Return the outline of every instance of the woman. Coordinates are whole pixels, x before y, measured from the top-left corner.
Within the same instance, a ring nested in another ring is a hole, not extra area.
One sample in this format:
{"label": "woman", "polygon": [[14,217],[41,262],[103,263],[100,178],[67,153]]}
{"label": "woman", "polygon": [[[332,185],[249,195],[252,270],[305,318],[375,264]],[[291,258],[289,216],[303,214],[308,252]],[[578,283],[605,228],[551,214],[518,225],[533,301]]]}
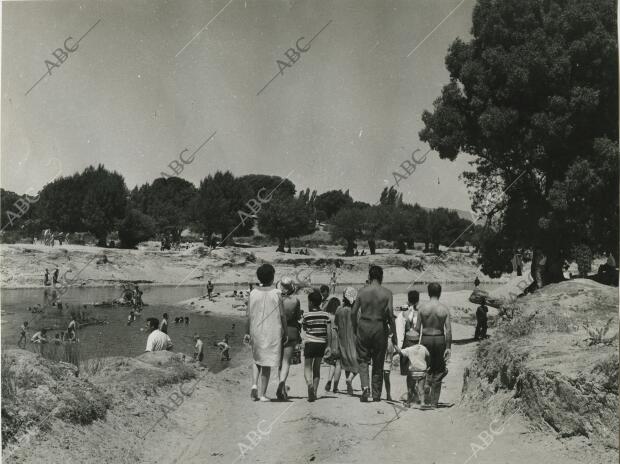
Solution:
{"label": "woman", "polygon": [[[284,317],[282,306],[281,292],[273,286],[275,270],[270,264],[263,264],[257,270],[257,277],[262,285],[252,291],[249,298],[247,331],[243,341],[251,343],[254,361],[253,368],[253,383],[251,391],[251,398],[255,401],[267,402],[271,400],[265,396],[272,367],[279,367],[282,355],[282,346],[285,335],[286,324]],[[259,374],[260,376],[260,395],[258,389]]]}
{"label": "woman", "polygon": [[326,363],[330,366],[324,391],[329,392],[332,386],[332,379],[334,379],[333,388],[333,393],[338,393],[338,383],[341,373],[341,365],[339,360],[340,356],[339,343],[337,328],[335,325],[335,313],[341,304],[338,298],[332,297],[325,306],[325,310],[328,314],[330,319],[330,330],[332,331],[329,345],[323,360]]}
{"label": "woman", "polygon": [[[345,370],[346,377],[347,393],[353,395],[352,380],[358,372],[357,355],[355,340],[355,334],[353,330],[351,312],[353,304],[357,296],[357,291],[352,287],[347,287],[343,294],[343,304],[336,311],[334,320],[337,331],[339,343],[339,361],[341,368]],[[338,384],[340,373],[338,369],[334,380],[336,385]]]}
{"label": "woman", "polygon": [[279,384],[277,390],[276,395],[279,400],[288,400],[286,385],[286,381],[288,376],[291,363],[291,359],[296,346],[301,343],[300,328],[301,330],[300,320],[302,316],[302,312],[299,299],[294,294],[296,290],[293,280],[289,277],[284,277],[280,282],[279,286],[282,296],[283,311],[286,322],[286,342],[283,346],[281,365],[279,377]]}

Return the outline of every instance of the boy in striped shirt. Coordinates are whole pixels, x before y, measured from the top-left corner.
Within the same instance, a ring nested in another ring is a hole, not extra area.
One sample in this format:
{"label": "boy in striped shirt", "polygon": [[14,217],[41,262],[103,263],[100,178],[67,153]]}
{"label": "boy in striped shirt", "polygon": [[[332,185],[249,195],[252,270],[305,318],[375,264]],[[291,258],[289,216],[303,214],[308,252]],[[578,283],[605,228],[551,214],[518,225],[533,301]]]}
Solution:
{"label": "boy in striped shirt", "polygon": [[320,290],[314,289],[308,296],[309,308],[309,312],[303,315],[302,324],[303,329],[306,335],[306,339],[304,347],[304,356],[305,360],[304,369],[304,375],[308,388],[308,401],[312,402],[316,400],[316,395],[320,378],[320,365],[331,335],[329,314],[321,310],[322,296]]}

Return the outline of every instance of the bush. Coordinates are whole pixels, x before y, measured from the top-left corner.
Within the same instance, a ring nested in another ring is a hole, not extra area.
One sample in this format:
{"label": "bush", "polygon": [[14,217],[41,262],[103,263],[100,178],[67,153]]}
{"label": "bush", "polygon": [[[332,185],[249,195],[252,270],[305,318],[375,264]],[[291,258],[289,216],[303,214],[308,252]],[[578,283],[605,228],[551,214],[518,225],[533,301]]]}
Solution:
{"label": "bush", "polygon": [[147,240],[155,235],[155,225],[153,219],[149,216],[131,208],[127,213],[120,226],[118,231],[118,235],[121,243],[121,248],[135,248],[138,243]]}
{"label": "bush", "polygon": [[591,264],[593,259],[593,255],[591,249],[586,245],[581,244],[574,246],[571,253],[574,260],[576,261],[580,277],[586,277],[591,270]]}

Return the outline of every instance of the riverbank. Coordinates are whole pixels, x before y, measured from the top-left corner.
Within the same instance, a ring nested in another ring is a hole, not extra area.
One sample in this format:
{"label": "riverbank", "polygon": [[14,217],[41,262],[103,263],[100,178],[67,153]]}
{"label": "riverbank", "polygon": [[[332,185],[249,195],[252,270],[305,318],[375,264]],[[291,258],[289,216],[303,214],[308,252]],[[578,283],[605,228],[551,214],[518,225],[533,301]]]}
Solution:
{"label": "riverbank", "polygon": [[451,251],[440,257],[415,250],[403,255],[387,249],[378,249],[376,255],[342,257],[342,248],[337,246],[325,246],[309,249],[310,256],[275,252],[273,247],[234,247],[218,248],[211,251],[200,244],[180,251],[161,251],[150,244],[137,250],[110,249],[76,245],[49,247],[42,245],[0,244],[0,286],[5,289],[18,288],[44,288],[44,275],[46,267],[52,273],[58,266],[60,284],[71,287],[82,286],[91,287],[116,285],[122,282],[132,282],[144,285],[204,285],[209,279],[221,284],[246,284],[256,281],[256,268],[264,262],[274,264],[277,279],[287,274],[314,284],[329,283],[332,271],[336,270],[339,284],[364,284],[370,264],[378,264],[384,267],[384,281],[394,283],[424,283],[435,281],[446,283],[471,283],[477,275],[482,282],[504,283],[508,278],[490,279],[480,273],[475,256],[465,253]]}
{"label": "riverbank", "polygon": [[[40,424],[31,425],[32,432],[20,447],[4,453],[5,462],[158,463],[318,462],[331,463],[376,462],[434,462],[438,464],[550,462],[573,464],[580,462],[601,462],[586,449],[574,448],[570,443],[558,441],[548,432],[531,432],[529,423],[519,414],[507,417],[473,410],[461,401],[462,379],[477,346],[471,339],[470,328],[455,324],[453,353],[441,400],[456,405],[429,411],[403,408],[401,404],[387,402],[360,404],[359,379],[354,380],[355,396],[323,391],[328,367],[322,366],[318,401],[308,404],[302,365],[293,365],[288,382],[290,402],[253,403],[249,398],[250,352],[246,348],[244,365],[216,374],[196,371],[173,354],[164,352],[143,355],[137,358],[108,358],[84,380],[109,398],[105,417],[94,417],[89,423],[79,424],[53,415]],[[405,393],[405,382],[395,366],[391,374],[392,395],[396,400]],[[271,397],[274,393],[277,382],[273,375],[267,392]],[[43,380],[34,389],[40,391],[53,389]],[[68,397],[66,384],[58,383],[58,390]],[[494,439],[485,445],[486,432]],[[94,399],[82,398],[86,403]]]}

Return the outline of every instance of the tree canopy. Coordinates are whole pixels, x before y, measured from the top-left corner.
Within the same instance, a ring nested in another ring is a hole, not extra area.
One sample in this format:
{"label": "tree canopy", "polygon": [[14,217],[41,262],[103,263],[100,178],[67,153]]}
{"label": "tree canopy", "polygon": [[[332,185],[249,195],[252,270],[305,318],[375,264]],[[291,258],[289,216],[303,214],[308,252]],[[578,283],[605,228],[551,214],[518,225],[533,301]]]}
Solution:
{"label": "tree canopy", "polygon": [[[463,175],[474,196],[474,208],[483,213],[492,224],[485,235],[494,245],[482,247],[486,272],[501,272],[512,248],[526,246],[539,250],[547,259],[543,271],[545,283],[562,279],[560,265],[576,243],[584,243],[600,251],[610,250],[618,254],[618,58],[614,3],[601,0],[553,0],[542,2],[535,0],[479,0],[473,11],[472,41],[456,39],[449,48],[445,63],[451,77],[431,111],[425,111],[421,117],[425,125],[419,136],[443,158],[453,160],[461,153],[473,154],[475,171]],[[490,209],[481,207],[489,197],[493,198]]]}

